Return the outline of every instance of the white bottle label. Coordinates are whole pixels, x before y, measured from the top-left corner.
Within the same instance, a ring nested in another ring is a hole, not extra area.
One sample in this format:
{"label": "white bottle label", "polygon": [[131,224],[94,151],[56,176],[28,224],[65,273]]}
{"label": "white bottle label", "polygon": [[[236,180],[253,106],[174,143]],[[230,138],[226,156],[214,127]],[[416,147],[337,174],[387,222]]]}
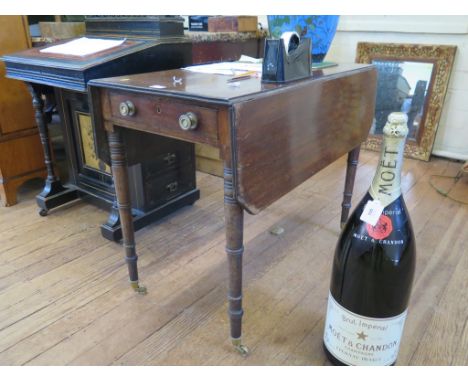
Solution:
{"label": "white bottle label", "polygon": [[369,200],[366,204],[362,213],[360,217],[360,220],[370,224],[374,227],[377,223],[384,209],[384,207],[379,200]]}
{"label": "white bottle label", "polygon": [[324,333],[324,343],[329,352],[337,359],[343,363],[349,365],[371,366],[386,365],[391,365],[396,361],[398,353],[405,320],[407,314],[407,310],[398,316],[386,318],[371,318],[355,314],[344,308],[335,301],[329,292],[328,307]]}

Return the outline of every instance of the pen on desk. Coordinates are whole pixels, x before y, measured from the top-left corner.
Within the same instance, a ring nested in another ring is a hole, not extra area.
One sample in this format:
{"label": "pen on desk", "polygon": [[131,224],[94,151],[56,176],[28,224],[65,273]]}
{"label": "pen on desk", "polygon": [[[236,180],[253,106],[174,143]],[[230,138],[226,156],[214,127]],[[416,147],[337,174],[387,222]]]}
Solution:
{"label": "pen on desk", "polygon": [[233,82],[237,81],[251,78],[257,74],[257,72],[255,71],[250,71],[237,75],[227,80],[227,82]]}

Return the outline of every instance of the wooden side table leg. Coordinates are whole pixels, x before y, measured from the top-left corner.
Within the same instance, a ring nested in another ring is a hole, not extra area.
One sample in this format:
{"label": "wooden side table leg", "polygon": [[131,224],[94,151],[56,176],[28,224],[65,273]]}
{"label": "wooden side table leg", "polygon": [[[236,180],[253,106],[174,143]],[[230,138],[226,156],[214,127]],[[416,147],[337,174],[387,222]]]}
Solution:
{"label": "wooden side table leg", "polygon": [[125,250],[125,259],[127,263],[130,281],[132,288],[137,292],[141,294],[146,294],[146,288],[139,285],[137,262],[138,258],[136,251],[130,195],[126,153],[120,130],[116,129],[112,132],[108,132],[108,139],[112,169],[112,173],[114,182],[122,230],[123,242],[123,246]]}
{"label": "wooden side table leg", "polygon": [[343,228],[348,218],[351,205],[351,200],[353,192],[354,184],[358,162],[360,150],[360,145],[348,153],[347,166],[345,182],[345,186],[343,195],[342,210],[340,224],[341,222],[341,228]]}
{"label": "wooden side table leg", "polygon": [[243,209],[234,198],[232,169],[225,165],[224,170],[224,205],[225,219],[226,241],[226,251],[228,259],[229,273],[228,310],[230,321],[230,331],[232,343],[237,351],[245,357],[248,353],[248,348],[242,344],[241,338],[243,309],[242,308],[242,260],[244,248],[243,245]]}
{"label": "wooden side table leg", "polygon": [[60,205],[75,199],[78,197],[76,190],[69,189],[63,186],[55,173],[52,160],[52,155],[46,118],[44,114],[44,103],[41,97],[41,93],[37,87],[31,83],[26,83],[29,91],[32,97],[32,101],[35,114],[35,118],[37,125],[42,146],[44,155],[44,161],[46,166],[47,174],[45,185],[43,190],[36,198],[38,204],[41,209],[39,213],[42,216],[46,216],[49,209]]}

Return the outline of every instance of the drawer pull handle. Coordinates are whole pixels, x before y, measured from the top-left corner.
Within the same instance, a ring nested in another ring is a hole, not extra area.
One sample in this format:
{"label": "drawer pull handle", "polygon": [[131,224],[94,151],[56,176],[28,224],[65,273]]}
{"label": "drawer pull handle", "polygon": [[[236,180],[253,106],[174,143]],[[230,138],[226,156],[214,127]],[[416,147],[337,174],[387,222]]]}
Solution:
{"label": "drawer pull handle", "polygon": [[168,166],[174,164],[176,162],[176,158],[177,158],[175,153],[169,153],[164,156],[164,160],[167,164]]}
{"label": "drawer pull handle", "polygon": [[198,121],[197,116],[192,112],[188,112],[179,116],[179,126],[180,126],[182,130],[186,130],[187,131],[196,129]]}
{"label": "drawer pull handle", "polygon": [[128,100],[121,103],[120,102],[119,108],[120,114],[123,116],[132,116],[135,114],[136,110],[135,105],[130,101]]}
{"label": "drawer pull handle", "polygon": [[173,183],[169,183],[166,187],[166,188],[169,193],[173,193],[173,192],[177,191],[178,187],[178,182],[171,182]]}

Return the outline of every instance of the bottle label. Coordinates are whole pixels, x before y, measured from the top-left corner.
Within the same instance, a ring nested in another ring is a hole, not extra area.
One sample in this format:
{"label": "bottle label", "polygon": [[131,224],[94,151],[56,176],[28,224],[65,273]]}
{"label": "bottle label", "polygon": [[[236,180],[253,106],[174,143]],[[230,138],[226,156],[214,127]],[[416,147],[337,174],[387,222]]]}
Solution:
{"label": "bottle label", "polygon": [[381,214],[376,224],[374,225],[366,224],[366,228],[368,235],[372,238],[377,240],[381,240],[386,238],[390,235],[393,230],[393,226],[392,221],[387,215]]}
{"label": "bottle label", "polygon": [[365,222],[371,225],[371,226],[375,226],[377,223],[384,209],[384,207],[380,202],[378,199],[376,200],[369,200],[366,204],[360,217],[360,220]]}
{"label": "bottle label", "polygon": [[407,310],[398,316],[385,318],[374,318],[362,316],[351,312],[338,304],[329,292],[328,307],[324,333],[324,343],[328,351],[337,359],[343,363],[348,365],[375,366],[391,365],[396,361],[398,353],[405,320],[407,314]]}

